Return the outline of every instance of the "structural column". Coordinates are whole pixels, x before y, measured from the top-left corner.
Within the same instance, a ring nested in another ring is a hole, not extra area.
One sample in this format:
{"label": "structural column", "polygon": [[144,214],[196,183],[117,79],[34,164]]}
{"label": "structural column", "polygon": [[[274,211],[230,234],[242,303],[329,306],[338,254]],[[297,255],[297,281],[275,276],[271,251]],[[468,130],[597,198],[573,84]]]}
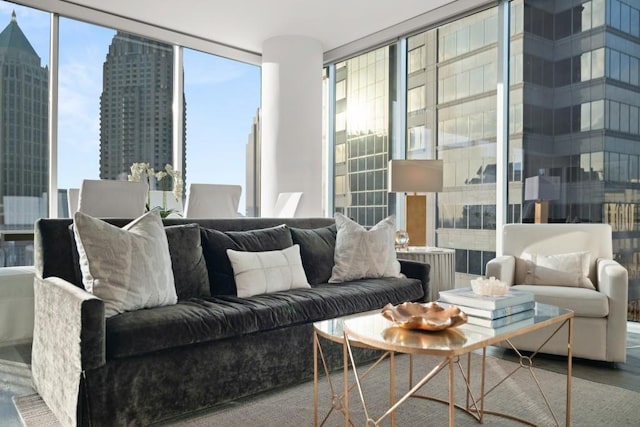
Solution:
{"label": "structural column", "polygon": [[322,76],[323,56],[321,43],[308,37],[287,35],[270,38],[264,42],[262,58],[262,119],[261,207],[262,217],[271,216],[279,192],[302,191],[303,195],[296,216],[323,216],[323,177],[322,173],[323,161],[322,138]]}

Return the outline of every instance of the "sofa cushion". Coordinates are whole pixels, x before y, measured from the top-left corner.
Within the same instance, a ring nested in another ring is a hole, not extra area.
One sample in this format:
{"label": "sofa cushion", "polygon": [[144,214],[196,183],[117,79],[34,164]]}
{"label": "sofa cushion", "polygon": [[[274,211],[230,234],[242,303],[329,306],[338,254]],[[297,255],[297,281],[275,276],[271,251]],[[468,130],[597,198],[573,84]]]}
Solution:
{"label": "sofa cushion", "polygon": [[378,223],[368,230],[341,213],[335,213],[337,231],[334,258],[334,264],[329,282],[336,283],[364,278],[385,277],[401,277],[400,267],[395,250],[395,216],[389,216]]}
{"label": "sofa cushion", "polygon": [[211,295],[236,295],[236,288],[233,270],[227,254],[227,249],[256,252],[284,249],[293,245],[290,231],[284,224],[276,227],[244,231],[222,231],[211,229],[201,228],[202,246],[208,272]]}
{"label": "sofa cushion", "polygon": [[256,252],[235,251],[228,248],[227,253],[233,268],[238,297],[246,297],[258,294],[289,290],[295,288],[309,288],[310,286],[307,281],[300,256],[299,245],[294,245],[283,250]]}
{"label": "sofa cushion", "polygon": [[381,279],[369,279],[339,284],[321,284],[312,288],[301,288],[243,298],[227,296],[196,298],[180,302],[176,305],[124,313],[106,320],[107,358],[116,358],[148,353],[174,347],[244,335],[256,332],[341,316],[381,308],[388,303],[396,304],[419,299],[424,295],[420,280],[403,278],[385,278]]}
{"label": "sofa cushion", "polygon": [[84,288],[104,301],[106,318],[122,312],[144,308],[175,304],[177,299],[167,240],[159,213],[155,211],[151,211],[132,221],[122,229],[80,212],[74,213],[74,233],[80,259]]}
{"label": "sofa cushion", "polygon": [[574,311],[576,317],[592,317],[599,318],[608,316],[609,312],[609,304],[608,297],[604,294],[595,290],[585,288],[541,285],[517,285],[512,288],[528,291],[534,293],[536,302],[553,305],[569,309]]}
{"label": "sofa cushion", "polygon": [[327,283],[330,279],[334,262],[334,252],[337,232],[335,224],[331,226],[311,229],[306,229],[291,227],[290,230],[292,238],[294,244],[300,245],[300,251],[302,262],[309,284],[313,286],[322,283]]}
{"label": "sofa cushion", "polygon": [[205,260],[203,254],[201,243],[200,226],[196,223],[192,224],[169,226],[165,227],[177,296],[179,301],[193,297],[210,295],[208,273]]}

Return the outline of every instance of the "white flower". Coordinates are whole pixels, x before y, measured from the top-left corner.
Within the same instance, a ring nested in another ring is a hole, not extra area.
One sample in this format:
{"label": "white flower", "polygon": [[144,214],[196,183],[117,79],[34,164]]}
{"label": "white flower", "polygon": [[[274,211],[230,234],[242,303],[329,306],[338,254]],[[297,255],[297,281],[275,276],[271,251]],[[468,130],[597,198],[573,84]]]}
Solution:
{"label": "white flower", "polygon": [[[131,172],[127,179],[130,181],[140,182],[144,174],[148,187],[148,196],[147,209],[150,209],[150,200],[151,180],[153,176],[158,181],[162,182],[163,192],[168,190],[169,181],[173,182],[173,187],[172,191],[177,201],[183,196],[183,184],[180,172],[181,171],[175,170],[171,164],[166,164],[163,170],[161,170],[156,173],[149,163],[142,162],[138,163],[133,163],[130,168]],[[166,212],[166,201],[163,193],[163,203],[162,210]],[[164,180],[167,176],[171,177],[171,180]]]}

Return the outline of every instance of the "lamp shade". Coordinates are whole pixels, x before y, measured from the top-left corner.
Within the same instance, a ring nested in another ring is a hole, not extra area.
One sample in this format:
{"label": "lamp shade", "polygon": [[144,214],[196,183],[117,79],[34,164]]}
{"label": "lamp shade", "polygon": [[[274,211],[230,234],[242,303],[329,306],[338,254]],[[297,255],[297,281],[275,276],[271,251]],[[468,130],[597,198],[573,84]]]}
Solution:
{"label": "lamp shade", "polygon": [[560,198],[560,177],[556,176],[533,176],[525,179],[525,200],[535,200],[539,201],[546,200],[556,200]]}
{"label": "lamp shade", "polygon": [[417,160],[390,160],[388,170],[388,192],[405,192],[416,193],[439,192],[443,190],[443,160],[428,160],[421,159]]}

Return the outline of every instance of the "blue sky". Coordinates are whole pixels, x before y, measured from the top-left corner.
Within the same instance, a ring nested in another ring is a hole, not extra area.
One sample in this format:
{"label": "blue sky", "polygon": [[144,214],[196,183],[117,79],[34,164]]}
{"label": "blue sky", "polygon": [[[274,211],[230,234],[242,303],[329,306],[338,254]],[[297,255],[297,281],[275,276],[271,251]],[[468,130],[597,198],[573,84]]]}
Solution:
{"label": "blue sky", "polygon": [[[245,147],[252,122],[260,103],[260,68],[255,66],[184,48],[185,95],[187,103],[187,182],[241,184],[245,189]],[[99,178],[99,99],[102,88],[102,67],[115,30],[64,18],[60,18],[59,87],[58,188],[78,187],[83,178]],[[0,31],[10,22],[12,10],[16,12],[18,24],[42,60],[42,65],[49,65],[49,38],[50,14],[0,1]],[[239,211],[244,211],[244,191]]]}

